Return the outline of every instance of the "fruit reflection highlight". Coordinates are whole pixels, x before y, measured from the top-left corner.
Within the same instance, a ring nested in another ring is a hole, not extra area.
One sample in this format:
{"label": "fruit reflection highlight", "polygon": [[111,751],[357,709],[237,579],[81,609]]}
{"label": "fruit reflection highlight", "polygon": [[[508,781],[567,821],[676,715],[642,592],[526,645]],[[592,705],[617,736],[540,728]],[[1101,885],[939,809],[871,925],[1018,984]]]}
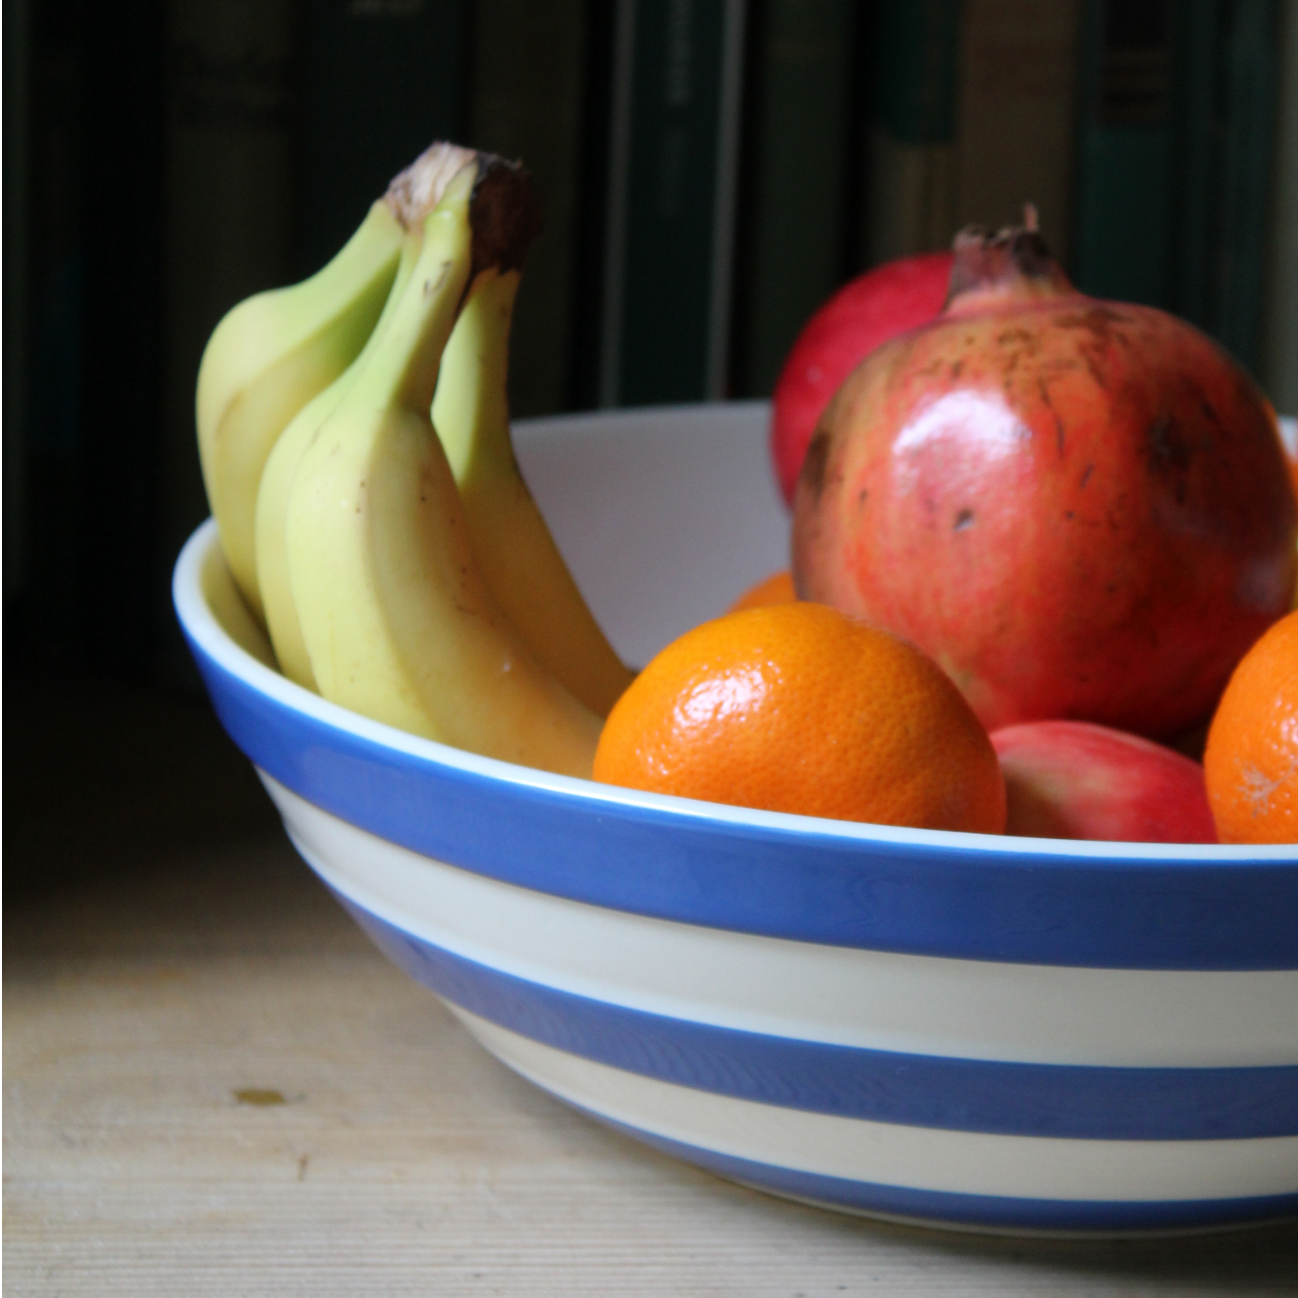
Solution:
{"label": "fruit reflection highlight", "polygon": [[772,397],[771,452],[779,487],[786,502],[792,505],[801,466],[819,420],[838,387],[866,356],[887,341],[938,316],[947,296],[953,257],[948,250],[894,260],[872,269],[843,286],[818,309],[801,331],[782,368]]}

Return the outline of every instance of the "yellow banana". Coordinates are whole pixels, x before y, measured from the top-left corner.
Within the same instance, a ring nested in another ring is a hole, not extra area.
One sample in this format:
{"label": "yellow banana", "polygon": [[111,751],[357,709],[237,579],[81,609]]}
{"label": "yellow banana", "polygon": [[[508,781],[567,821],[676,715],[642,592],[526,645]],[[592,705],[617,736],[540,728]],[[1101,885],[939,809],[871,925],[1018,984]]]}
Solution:
{"label": "yellow banana", "polygon": [[263,469],[257,490],[254,526],[256,573],[266,624],[283,674],[307,688],[316,688],[291,591],[287,565],[285,522],[289,493],[302,456],[316,432],[335,408],[376,344],[414,268],[422,243],[422,223],[453,176],[474,158],[474,152],[439,141],[392,181],[386,196],[408,231],[403,240],[398,267],[381,314],[362,350],[342,374],[306,404],[278,437]]}
{"label": "yellow banana", "polygon": [[424,224],[423,246],[409,283],[396,303],[381,338],[303,455],[289,495],[285,534],[291,590],[315,681],[325,697],[382,722],[475,752],[566,774],[589,775],[601,722],[541,667],[499,608],[477,567],[457,486],[429,417],[439,363],[474,266],[511,264],[496,244],[508,239],[519,194],[518,168],[480,156],[456,175]]}
{"label": "yellow banana", "polygon": [[358,354],[375,325],[395,275],[405,230],[394,202],[376,201],[358,230],[328,265],[302,283],[257,294],[236,305],[218,324],[205,349],[199,370],[196,413],[200,459],[210,507],[217,522],[223,550],[236,584],[258,618],[262,618],[254,545],[254,512],[258,483],[274,442],[295,414],[316,394],[333,382]]}
{"label": "yellow banana", "polygon": [[257,577],[267,626],[281,672],[297,683],[314,690],[316,685],[292,594],[288,570],[286,520],[289,496],[301,459],[316,433],[336,408],[382,336],[390,316],[412,274],[422,243],[422,231],[412,231],[403,243],[399,266],[381,316],[360,354],[343,373],[302,408],[279,437],[266,462],[257,491],[255,521],[255,552]]}
{"label": "yellow banana", "polygon": [[520,272],[492,267],[479,273],[447,343],[432,409],[432,422],[444,447],[464,503],[466,528],[484,580],[502,609],[542,665],[591,710],[604,717],[633,677],[606,639],[574,581],[517,466],[510,439],[507,382],[509,332]]}

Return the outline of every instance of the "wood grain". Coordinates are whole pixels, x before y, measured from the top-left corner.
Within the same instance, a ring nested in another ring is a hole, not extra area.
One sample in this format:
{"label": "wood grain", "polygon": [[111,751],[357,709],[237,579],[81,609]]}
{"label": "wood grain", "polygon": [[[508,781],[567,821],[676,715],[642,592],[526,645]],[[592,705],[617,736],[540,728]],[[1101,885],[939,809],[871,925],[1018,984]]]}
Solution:
{"label": "wood grain", "polygon": [[1094,1243],[991,1239],[892,1226],[793,1205],[717,1180],[604,1130],[523,1083],[479,1049],[434,999],[383,962],[278,836],[177,853],[157,865],[12,902],[5,910],[5,1292],[9,1295],[505,1294],[510,1295],[1067,1295],[1071,1298],[1148,1295],[1292,1295],[1298,1287],[1298,1227],[1291,1225],[1184,1240]]}

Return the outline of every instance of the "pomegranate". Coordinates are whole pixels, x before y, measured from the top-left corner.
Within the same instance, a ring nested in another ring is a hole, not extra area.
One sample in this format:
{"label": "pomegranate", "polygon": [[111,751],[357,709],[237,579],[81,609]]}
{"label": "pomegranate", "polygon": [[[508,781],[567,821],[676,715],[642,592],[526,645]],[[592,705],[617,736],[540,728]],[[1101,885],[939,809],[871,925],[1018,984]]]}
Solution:
{"label": "pomegranate", "polygon": [[771,452],[779,485],[786,502],[792,504],[799,471],[817,422],[837,388],[861,360],[882,343],[939,315],[946,297],[952,262],[951,252],[937,252],[895,260],[863,274],[838,290],[812,316],[790,351],[776,385],[772,402]]}
{"label": "pomegranate", "polygon": [[1086,722],[1068,721],[1038,721],[999,729],[990,735],[1006,782],[1008,812],[1007,835],[1136,842],[1214,843],[1218,840],[1207,796],[1203,766],[1187,757],[1135,735]]}
{"label": "pomegranate", "polygon": [[1074,290],[1033,228],[1013,228],[995,234],[974,228],[957,235],[948,307],[938,319],[882,345],[841,386],[818,426],[797,486],[792,566],[799,594],[880,624],[910,639],[948,670],[989,730],[1040,718],[1076,718],[1157,737],[1175,735],[1207,715],[1241,655],[1288,606],[1297,567],[1298,511],[1271,411],[1251,379],[1211,340],[1184,322],[1153,308],[1090,299]]}

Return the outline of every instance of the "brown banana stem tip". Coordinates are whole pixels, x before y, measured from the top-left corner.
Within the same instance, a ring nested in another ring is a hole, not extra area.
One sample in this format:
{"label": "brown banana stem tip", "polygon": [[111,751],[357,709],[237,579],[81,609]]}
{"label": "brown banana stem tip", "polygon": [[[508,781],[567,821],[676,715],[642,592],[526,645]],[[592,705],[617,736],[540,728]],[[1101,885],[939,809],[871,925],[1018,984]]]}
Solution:
{"label": "brown banana stem tip", "polygon": [[540,200],[526,168],[496,155],[438,141],[393,179],[383,199],[407,230],[418,226],[442,198],[451,180],[469,165],[477,168],[468,212],[473,236],[472,276],[489,267],[504,271],[520,269],[530,246],[541,230]]}
{"label": "brown banana stem tip", "polygon": [[473,274],[490,266],[502,272],[521,269],[528,250],[542,229],[540,200],[529,173],[521,163],[508,161],[494,154],[478,153],[478,172],[470,204],[470,221],[473,233]]}
{"label": "brown banana stem tip", "polygon": [[392,180],[384,197],[385,202],[407,230],[418,226],[441,199],[451,179],[478,156],[473,150],[439,141],[433,144]]}

